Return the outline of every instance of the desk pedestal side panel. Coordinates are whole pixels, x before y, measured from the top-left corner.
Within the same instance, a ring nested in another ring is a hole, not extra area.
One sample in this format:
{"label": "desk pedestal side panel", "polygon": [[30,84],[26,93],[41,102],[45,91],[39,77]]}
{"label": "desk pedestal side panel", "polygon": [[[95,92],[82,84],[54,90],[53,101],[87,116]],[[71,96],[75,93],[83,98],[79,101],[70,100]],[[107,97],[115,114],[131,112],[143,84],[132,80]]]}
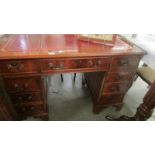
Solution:
{"label": "desk pedestal side panel", "polygon": [[13,120],[12,114],[10,112],[9,108],[7,107],[7,103],[5,99],[5,97],[4,99],[1,95],[0,98],[0,121],[9,121]]}
{"label": "desk pedestal side panel", "polygon": [[14,109],[7,93],[4,86],[4,82],[2,78],[1,77],[0,75],[0,121],[8,121],[15,120],[17,118],[16,113],[14,110]]}

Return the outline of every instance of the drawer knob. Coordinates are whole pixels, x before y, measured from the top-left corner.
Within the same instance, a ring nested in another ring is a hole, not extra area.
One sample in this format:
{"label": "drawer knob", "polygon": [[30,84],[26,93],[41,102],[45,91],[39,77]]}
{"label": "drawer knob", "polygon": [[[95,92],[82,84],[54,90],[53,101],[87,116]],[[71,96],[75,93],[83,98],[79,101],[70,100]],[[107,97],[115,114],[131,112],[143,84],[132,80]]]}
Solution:
{"label": "drawer knob", "polygon": [[53,63],[49,63],[48,66],[51,70],[54,66],[54,64]]}

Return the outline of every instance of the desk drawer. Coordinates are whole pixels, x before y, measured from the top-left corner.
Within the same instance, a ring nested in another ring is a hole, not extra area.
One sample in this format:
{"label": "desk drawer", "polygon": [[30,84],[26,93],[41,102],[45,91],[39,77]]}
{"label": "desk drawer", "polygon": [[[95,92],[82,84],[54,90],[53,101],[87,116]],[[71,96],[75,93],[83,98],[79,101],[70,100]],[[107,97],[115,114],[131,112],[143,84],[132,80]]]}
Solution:
{"label": "desk drawer", "polygon": [[113,72],[109,73],[106,79],[106,82],[118,82],[127,81],[131,81],[132,78],[135,73],[136,72]]}
{"label": "desk drawer", "polygon": [[16,92],[25,91],[23,92],[30,91],[40,91],[41,89],[41,81],[40,77],[29,77],[25,78],[21,77],[19,78],[6,78],[4,79],[7,90],[12,92]]}
{"label": "desk drawer", "polygon": [[121,56],[117,57],[114,57],[112,61],[111,69],[112,71],[115,70],[113,71],[117,70],[115,71],[119,70],[117,71],[122,70],[126,69],[124,70],[131,69],[136,69],[139,63],[140,57],[138,56]]}
{"label": "desk drawer", "polygon": [[41,94],[39,93],[31,93],[21,94],[17,94],[11,93],[10,96],[11,99],[13,104],[21,105],[20,104],[22,105],[23,104],[29,104],[41,101]]}
{"label": "desk drawer", "polygon": [[105,70],[108,70],[110,67],[110,58],[88,58],[86,59],[73,59],[69,60],[71,59],[65,60],[67,59],[63,60],[65,59],[59,60],[51,59],[43,60],[42,62],[41,69],[42,67],[42,72],[54,71],[58,70],[57,71],[61,70],[74,69],[86,68],[91,69],[101,68]]}
{"label": "desk drawer", "polygon": [[31,115],[35,114],[45,111],[45,106],[42,104],[38,105],[28,106],[16,107],[15,107],[17,114],[21,116],[33,116]]}
{"label": "desk drawer", "polygon": [[127,90],[129,86],[129,82],[122,82],[120,83],[106,83],[103,89],[103,94],[106,93],[123,93],[127,91],[125,90]]}
{"label": "desk drawer", "polygon": [[0,62],[0,72],[3,74],[13,74],[17,73],[15,74],[20,73],[37,73],[38,71],[38,65],[37,61],[29,61],[26,60],[22,61],[10,61]]}
{"label": "desk drawer", "polygon": [[114,105],[122,102],[123,99],[123,95],[121,94],[117,94],[119,95],[103,95],[100,99],[99,104],[106,105]]}

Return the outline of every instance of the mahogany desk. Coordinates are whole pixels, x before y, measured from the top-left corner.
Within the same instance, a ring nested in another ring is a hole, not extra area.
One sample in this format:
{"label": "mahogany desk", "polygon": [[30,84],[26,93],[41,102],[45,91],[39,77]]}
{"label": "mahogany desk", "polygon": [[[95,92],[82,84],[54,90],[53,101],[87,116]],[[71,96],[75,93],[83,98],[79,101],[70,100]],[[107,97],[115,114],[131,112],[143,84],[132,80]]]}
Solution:
{"label": "mahogany desk", "polygon": [[121,109],[124,96],[132,84],[134,76],[140,60],[145,53],[142,50],[134,48],[129,44],[118,37],[116,39],[115,45],[111,47],[103,45],[95,44],[77,40],[77,35],[5,35],[0,38],[0,73],[4,81],[6,90],[11,100],[12,106],[17,115],[18,120],[24,119],[28,116],[39,117],[43,119],[48,119],[47,90],[46,77],[55,73],[78,72],[84,72],[85,79],[91,92],[94,103],[93,110],[96,114],[106,107],[113,106],[117,109]]}

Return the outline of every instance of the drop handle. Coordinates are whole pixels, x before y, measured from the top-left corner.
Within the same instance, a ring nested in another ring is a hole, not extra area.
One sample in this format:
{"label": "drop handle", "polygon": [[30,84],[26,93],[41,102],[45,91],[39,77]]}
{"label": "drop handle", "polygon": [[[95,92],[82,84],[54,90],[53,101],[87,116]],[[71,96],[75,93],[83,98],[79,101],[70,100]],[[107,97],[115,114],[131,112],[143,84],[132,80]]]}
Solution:
{"label": "drop handle", "polygon": [[91,60],[88,61],[91,66],[93,65],[93,61]]}
{"label": "drop handle", "polygon": [[14,85],[14,88],[18,88],[19,86],[16,82]]}
{"label": "drop handle", "polygon": [[28,96],[28,100],[32,100],[32,96]]}
{"label": "drop handle", "polygon": [[99,60],[97,61],[98,65],[101,65],[103,63],[101,62],[103,61]]}
{"label": "drop handle", "polygon": [[13,65],[12,64],[8,64],[7,67],[10,71],[13,67]]}
{"label": "drop handle", "polygon": [[53,63],[49,63],[48,66],[51,70],[54,66],[54,64]]}
{"label": "drop handle", "polygon": [[113,86],[109,89],[112,91],[119,91],[119,87],[117,86]]}
{"label": "drop handle", "polygon": [[59,65],[54,69],[63,69],[64,67],[64,63],[63,62],[59,63]]}
{"label": "drop handle", "polygon": [[30,107],[30,109],[32,112],[35,108],[34,107]]}
{"label": "drop handle", "polygon": [[101,60],[97,60],[94,67],[101,67],[102,63],[102,61]]}
{"label": "drop handle", "polygon": [[24,64],[19,64],[18,69],[20,71],[22,71],[24,67]]}
{"label": "drop handle", "polygon": [[24,86],[24,88],[28,88],[29,84],[27,83],[25,83]]}
{"label": "drop handle", "polygon": [[62,61],[60,64],[60,68],[63,69],[64,67],[64,63]]}

